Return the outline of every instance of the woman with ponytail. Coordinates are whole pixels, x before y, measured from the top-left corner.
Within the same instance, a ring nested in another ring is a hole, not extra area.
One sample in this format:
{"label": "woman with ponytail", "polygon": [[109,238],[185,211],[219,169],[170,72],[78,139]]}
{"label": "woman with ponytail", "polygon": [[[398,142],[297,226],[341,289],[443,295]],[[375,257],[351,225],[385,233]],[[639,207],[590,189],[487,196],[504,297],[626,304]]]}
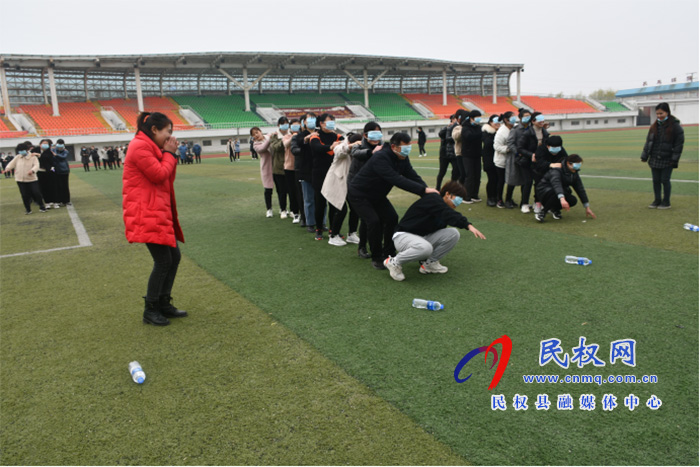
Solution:
{"label": "woman with ponytail", "polygon": [[684,131],[678,119],[671,115],[670,106],[664,102],[659,104],[655,107],[657,119],[650,127],[641,157],[641,162],[647,162],[651,169],[655,199],[648,207],[652,209],[670,209],[671,184],[670,180],[673,169],[678,167],[678,163],[684,146]]}
{"label": "woman with ponytail", "polygon": [[170,324],[168,317],[173,318],[188,316],[186,312],[175,308],[171,303],[171,293],[181,256],[177,241],[184,242],[184,237],[178,221],[174,189],[177,159],[176,151],[178,146],[177,139],[172,136],[172,122],[166,115],[157,112],[151,113],[144,112],[139,115],[137,122],[138,129],[135,137],[129,145],[124,165],[123,180],[123,213],[126,230],[126,238],[131,243],[145,243],[154,261],[154,265],[148,282],[143,319],[144,323],[162,326]]}

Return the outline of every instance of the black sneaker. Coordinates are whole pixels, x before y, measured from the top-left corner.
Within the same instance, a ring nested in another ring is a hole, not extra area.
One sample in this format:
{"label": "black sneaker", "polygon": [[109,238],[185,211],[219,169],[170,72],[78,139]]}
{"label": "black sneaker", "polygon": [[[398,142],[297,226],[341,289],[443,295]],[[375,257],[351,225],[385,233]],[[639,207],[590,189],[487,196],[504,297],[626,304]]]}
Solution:
{"label": "black sneaker", "polygon": [[658,207],[657,209],[661,209],[665,210],[666,209],[670,209],[671,207],[670,203],[666,202],[662,202]]}
{"label": "black sneaker", "polygon": [[41,209],[40,207],[40,212],[44,213],[48,212],[47,209],[42,207]]}
{"label": "black sneaker", "polygon": [[545,218],[545,212],[543,211],[540,212],[535,214],[535,217],[537,221],[541,223],[544,222]]}
{"label": "black sneaker", "polygon": [[491,207],[495,207],[497,204],[497,202],[495,200],[491,199],[487,199],[487,206]]}
{"label": "black sneaker", "polygon": [[315,235],[314,240],[318,241],[323,240],[323,236],[322,231],[317,230],[315,233]]}
{"label": "black sneaker", "polygon": [[512,200],[508,200],[507,202],[506,200],[504,207],[507,209],[513,209],[517,206],[515,204]]}
{"label": "black sneaker", "polygon": [[478,198],[471,198],[472,203],[477,203],[482,202],[482,199],[481,199],[477,197]]}
{"label": "black sneaker", "polygon": [[388,269],[384,266],[383,261],[377,261],[373,260],[372,263],[372,265],[375,269],[380,270],[385,270]]}
{"label": "black sneaker", "polygon": [[311,233],[315,233],[316,232],[315,225],[308,225],[306,228],[307,232]]}
{"label": "black sneaker", "polygon": [[496,207],[502,209],[506,207],[504,203],[502,203],[504,202],[500,200],[496,203]]}
{"label": "black sneaker", "polygon": [[367,248],[362,247],[358,248],[357,253],[360,258],[367,259],[371,258],[371,253],[370,255],[366,249]]}
{"label": "black sneaker", "polygon": [[553,211],[551,212],[553,219],[558,220],[562,219],[562,215],[561,211]]}
{"label": "black sneaker", "polygon": [[648,207],[648,208],[653,209],[657,209],[661,203],[660,201],[654,200]]}
{"label": "black sneaker", "polygon": [[32,211],[27,211],[26,210],[25,215],[29,215],[32,214]]}

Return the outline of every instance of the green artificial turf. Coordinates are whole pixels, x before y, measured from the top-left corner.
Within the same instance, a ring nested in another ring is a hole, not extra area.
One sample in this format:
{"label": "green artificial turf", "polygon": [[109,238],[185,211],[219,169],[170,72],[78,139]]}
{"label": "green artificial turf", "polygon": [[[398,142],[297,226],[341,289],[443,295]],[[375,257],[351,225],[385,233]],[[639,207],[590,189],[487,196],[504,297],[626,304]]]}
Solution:
{"label": "green artificial turf", "polygon": [[[57,253],[49,259],[36,256],[1,260],[4,285],[9,274],[40,285],[44,276],[53,278],[34,299],[22,296],[19,286],[4,287],[2,325],[3,463],[431,463],[601,465],[697,465],[698,456],[698,234],[682,229],[683,222],[698,223],[698,185],[674,183],[671,211],[648,210],[652,182],[584,178],[597,220],[586,219],[580,205],[557,220],[538,224],[532,215],[486,207],[484,202],[459,208],[488,238],[482,242],[467,232],[443,263],[451,269],[447,275],[420,276],[417,265],[405,265],[406,281],[399,283],[356,256],[354,245],[339,248],[317,241],[289,220],[266,219],[257,161],[218,158],[178,168],[176,191],[185,238],[183,265],[174,287],[178,303],[193,315],[163,330],[138,323],[138,297],[142,294],[150,261],[142,247],[124,245],[120,221],[120,172],[73,173],[84,197],[76,204],[96,247]],[[583,175],[605,175],[614,164],[619,176],[650,178],[649,169],[638,161],[643,131],[564,134],[564,147],[585,157]],[[493,391],[486,390],[494,372],[475,357],[461,373],[474,375],[462,385],[454,381],[455,364],[470,350],[487,345],[505,333],[513,340],[513,351],[502,379]],[[606,365],[562,368],[538,363],[540,340],[558,338],[569,355],[581,336],[600,347],[597,355]],[[657,384],[525,384],[522,375],[657,375]],[[683,160],[673,179],[697,180],[698,127],[687,127]],[[609,363],[610,342],[627,338],[637,340],[637,367]],[[419,173],[432,185],[437,174],[437,144],[430,143],[427,158],[412,158]],[[149,378],[143,387],[134,386],[123,374],[132,354],[137,354]],[[48,308],[59,298],[60,306],[40,318],[48,324],[38,329],[23,316],[36,311],[35,301]],[[410,304],[415,297],[440,300],[446,307],[441,313],[413,309]],[[390,196],[400,216],[416,197],[396,190]],[[387,401],[441,443],[433,443],[375,396]],[[40,433],[64,417],[66,421],[43,450],[34,447],[48,442]],[[359,411],[349,410],[347,391],[372,400]],[[596,395],[596,409],[590,413],[577,408],[580,394]],[[590,257],[594,263],[587,267],[564,264],[563,257],[570,254]],[[509,406],[505,412],[490,410],[490,395],[503,393]],[[574,411],[556,410],[557,394],[572,394]],[[537,394],[548,394],[554,405],[549,411],[534,410]],[[529,396],[528,411],[513,411],[512,398],[517,394]],[[619,406],[611,412],[601,410],[603,394],[615,394]],[[640,406],[629,412],[622,400],[632,392],[640,398]],[[643,405],[653,393],[664,402],[657,412]],[[169,438],[151,425],[170,427],[177,437]],[[3,231],[7,226],[6,193],[3,188]],[[595,151],[602,140],[615,150]],[[367,440],[396,448],[376,447]]]}

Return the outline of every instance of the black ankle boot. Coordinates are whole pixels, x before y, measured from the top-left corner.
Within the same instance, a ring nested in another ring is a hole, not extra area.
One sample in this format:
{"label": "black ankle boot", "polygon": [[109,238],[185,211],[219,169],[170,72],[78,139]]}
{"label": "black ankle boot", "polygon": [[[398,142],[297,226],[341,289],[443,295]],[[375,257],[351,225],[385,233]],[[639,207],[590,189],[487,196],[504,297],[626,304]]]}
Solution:
{"label": "black ankle boot", "polygon": [[186,317],[188,314],[186,311],[177,309],[176,307],[172,305],[172,297],[168,295],[160,296],[159,301],[160,311],[164,316],[172,318]]}
{"label": "black ankle boot", "polygon": [[152,324],[158,326],[166,326],[170,324],[170,322],[160,311],[158,302],[150,301],[144,297],[145,301],[145,307],[143,317],[143,322],[147,324]]}

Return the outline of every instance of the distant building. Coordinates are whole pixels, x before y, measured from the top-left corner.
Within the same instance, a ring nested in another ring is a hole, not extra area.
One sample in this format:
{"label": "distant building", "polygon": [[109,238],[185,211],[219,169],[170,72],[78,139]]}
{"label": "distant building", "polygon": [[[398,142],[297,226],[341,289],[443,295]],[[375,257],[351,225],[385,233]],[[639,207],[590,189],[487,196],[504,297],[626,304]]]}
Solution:
{"label": "distant building", "polygon": [[616,99],[633,109],[638,110],[637,125],[645,126],[650,124],[655,116],[655,107],[661,102],[667,102],[673,114],[684,124],[699,124],[699,82],[678,83],[666,85],[650,86],[634,89],[621,90],[616,93]]}

